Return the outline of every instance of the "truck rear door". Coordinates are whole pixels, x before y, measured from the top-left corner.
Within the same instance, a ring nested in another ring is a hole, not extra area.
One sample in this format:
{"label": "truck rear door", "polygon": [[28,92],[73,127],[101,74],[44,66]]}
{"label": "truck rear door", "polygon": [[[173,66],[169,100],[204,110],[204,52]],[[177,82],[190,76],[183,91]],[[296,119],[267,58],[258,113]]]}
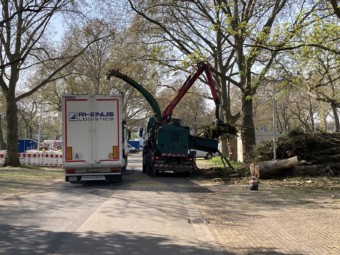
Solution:
{"label": "truck rear door", "polygon": [[120,101],[118,97],[107,97],[97,96],[95,99],[94,108],[95,121],[93,121],[93,138],[92,142],[93,146],[93,156],[95,163],[96,163],[102,166],[108,165],[113,166],[120,162],[122,158],[122,131],[120,111]]}
{"label": "truck rear door", "polygon": [[120,97],[110,96],[98,96],[66,96],[64,99],[64,133],[64,167],[83,168],[121,167],[124,163],[122,158],[122,138],[120,104],[121,102]]}

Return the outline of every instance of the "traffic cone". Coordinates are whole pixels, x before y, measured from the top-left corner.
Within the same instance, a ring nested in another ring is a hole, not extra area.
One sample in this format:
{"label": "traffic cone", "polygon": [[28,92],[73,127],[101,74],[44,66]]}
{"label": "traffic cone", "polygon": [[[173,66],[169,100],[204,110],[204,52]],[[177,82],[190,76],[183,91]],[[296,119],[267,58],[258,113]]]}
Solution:
{"label": "traffic cone", "polygon": [[258,185],[256,176],[251,176],[250,180],[249,184],[250,182],[250,190],[258,190]]}
{"label": "traffic cone", "polygon": [[250,184],[250,190],[258,190],[259,184],[258,186],[257,178],[259,178],[260,174],[259,166],[258,166],[253,163],[251,163],[249,167],[250,169],[251,177],[249,182]]}

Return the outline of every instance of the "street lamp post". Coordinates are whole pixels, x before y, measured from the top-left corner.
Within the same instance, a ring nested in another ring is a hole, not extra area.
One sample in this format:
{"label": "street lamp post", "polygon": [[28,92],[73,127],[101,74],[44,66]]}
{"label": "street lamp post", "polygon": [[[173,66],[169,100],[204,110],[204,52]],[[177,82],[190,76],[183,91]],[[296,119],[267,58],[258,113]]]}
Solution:
{"label": "street lamp post", "polygon": [[40,148],[40,144],[41,140],[40,142],[41,134],[41,129],[42,113],[42,104],[40,104],[40,113],[38,127],[38,141],[37,150],[41,149]]}

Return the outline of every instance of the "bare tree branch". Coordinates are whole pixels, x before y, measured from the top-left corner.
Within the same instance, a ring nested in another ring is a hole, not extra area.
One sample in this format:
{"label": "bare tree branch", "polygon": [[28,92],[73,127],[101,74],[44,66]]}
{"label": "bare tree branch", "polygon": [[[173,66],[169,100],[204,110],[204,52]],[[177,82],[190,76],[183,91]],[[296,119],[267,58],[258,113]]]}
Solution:
{"label": "bare tree branch", "polygon": [[333,10],[334,8],[334,13],[336,14],[339,19],[340,19],[340,4],[338,0],[329,0],[330,4],[331,3]]}

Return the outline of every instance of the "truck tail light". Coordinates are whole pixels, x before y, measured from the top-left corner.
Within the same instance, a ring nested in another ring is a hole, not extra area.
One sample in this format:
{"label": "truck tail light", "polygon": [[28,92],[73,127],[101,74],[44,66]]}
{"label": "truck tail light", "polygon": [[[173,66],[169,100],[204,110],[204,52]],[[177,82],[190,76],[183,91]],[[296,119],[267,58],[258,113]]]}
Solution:
{"label": "truck tail light", "polygon": [[117,173],[121,172],[121,169],[117,168],[111,168],[111,172],[113,173]]}
{"label": "truck tail light", "polygon": [[65,169],[65,173],[70,174],[71,174],[75,173],[75,169]]}
{"label": "truck tail light", "polygon": [[67,147],[67,160],[72,160],[72,147]]}
{"label": "truck tail light", "polygon": [[113,159],[118,159],[118,146],[113,146],[113,153],[112,156],[113,154]]}

